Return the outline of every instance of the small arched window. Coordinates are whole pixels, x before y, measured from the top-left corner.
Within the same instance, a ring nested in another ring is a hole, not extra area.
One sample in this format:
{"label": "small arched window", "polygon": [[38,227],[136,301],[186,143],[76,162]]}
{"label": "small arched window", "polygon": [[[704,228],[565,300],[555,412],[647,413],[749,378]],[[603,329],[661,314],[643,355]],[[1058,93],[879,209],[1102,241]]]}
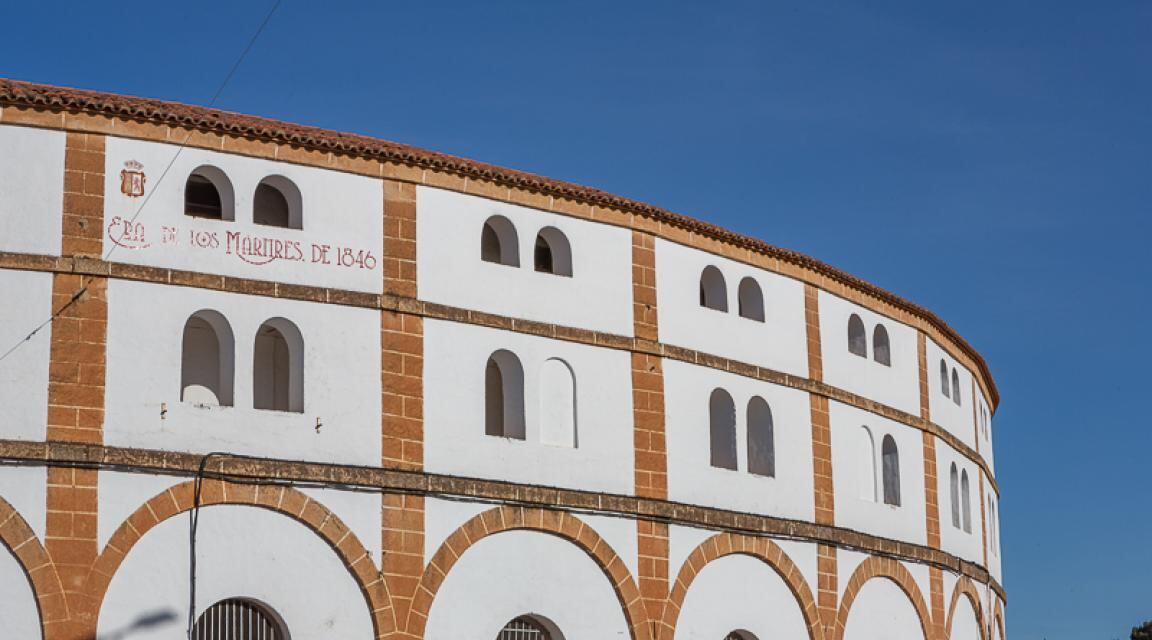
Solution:
{"label": "small arched window", "polygon": [[885,435],[882,441],[882,468],[884,503],[890,505],[901,506],[899,456],[897,446],[891,435]]}
{"label": "small arched window", "polygon": [[875,361],[883,365],[891,366],[890,345],[889,336],[885,327],[881,324],[877,324],[874,329],[873,336],[873,356]]}
{"label": "small arched window", "polygon": [[951,375],[952,399],[957,406],[961,405],[961,397],[959,377],[957,370],[953,367]]}
{"label": "small arched window", "polygon": [[518,237],[515,227],[506,217],[495,215],[487,219],[483,226],[481,234],[481,257],[482,261],[516,267],[520,267]]}
{"label": "small arched window", "polygon": [[233,406],[234,352],[234,337],[228,321],[218,312],[211,310],[201,310],[189,317],[185,324],[182,337],[181,360],[181,400],[192,404]]}
{"label": "small arched window", "polygon": [[944,359],[940,359],[940,375],[941,393],[946,397],[950,398],[951,396],[949,382],[948,367]]}
{"label": "small arched window", "polygon": [[699,302],[702,307],[724,312],[728,312],[727,292],[725,280],[721,272],[717,267],[709,265],[701,272],[699,292]]}
{"label": "small arched window", "polygon": [[858,356],[867,358],[867,338],[864,324],[860,317],[856,314],[852,314],[849,319],[847,328],[848,332],[848,344],[849,352]]}
{"label": "small arched window", "polygon": [[233,598],[217,602],[203,612],[197,620],[189,636],[190,640],[285,640],[289,637],[281,618],[267,606],[249,599]]}
{"label": "small arched window", "polygon": [[866,426],[862,426],[858,433],[858,445],[856,455],[858,462],[858,484],[860,498],[873,502],[877,501],[876,488],[876,455],[874,439],[870,429]]}
{"label": "small arched window", "polygon": [[757,640],[756,635],[744,630],[735,630],[725,636],[724,640]]}
{"label": "small arched window", "polygon": [[765,321],[765,311],[762,291],[757,281],[751,277],[746,277],[739,282],[738,293],[739,316],[761,322]]}
{"label": "small arched window", "polygon": [[523,369],[519,359],[511,351],[500,350],[493,353],[488,359],[485,370],[485,434],[495,436],[522,440],[526,438],[524,393],[524,378]]}
{"label": "small arched window", "polygon": [[223,171],[216,167],[208,165],[203,165],[194,170],[187,179],[184,192],[184,211],[187,216],[201,218],[231,221],[235,219],[235,200],[232,185]]}
{"label": "small arched window", "polygon": [[718,388],[711,393],[709,404],[710,422],[710,456],[711,466],[732,470],[737,470],[736,431],[736,420],[734,403],[732,398],[725,390]]}
{"label": "small arched window", "polygon": [[260,225],[297,229],[302,229],[302,198],[299,188],[290,180],[281,175],[267,177],[259,183],[255,191],[253,201],[253,223]]}
{"label": "small arched window", "polygon": [[295,324],[283,318],[273,318],[264,322],[257,331],[254,347],[253,366],[253,408],[300,413],[304,412],[304,346],[302,336]]}
{"label": "small arched window", "polygon": [[552,358],[544,362],[540,372],[540,418],[541,441],[546,444],[568,447],[577,447],[576,402],[576,389],[574,375],[570,367],[565,361],[556,358]]}
{"label": "small arched window", "polygon": [[774,434],[773,418],[770,407],[763,398],[756,396],[749,401],[747,409],[747,442],[748,470],[751,474],[770,477],[775,477]]}
{"label": "small arched window", "polygon": [[497,635],[496,640],[563,640],[563,636],[554,625],[538,616],[520,616],[508,622]]}
{"label": "small arched window", "polygon": [[949,482],[950,482],[951,516],[952,526],[956,528],[961,528],[959,490],[959,479],[958,470],[956,464],[952,463],[950,467]]}
{"label": "small arched window", "polygon": [[961,473],[961,480],[960,484],[962,511],[963,528],[966,533],[971,533],[972,529],[971,524],[970,491],[969,479],[966,469]]}
{"label": "small arched window", "polygon": [[560,231],[554,227],[546,227],[538,233],[534,248],[534,271],[570,277],[573,275],[572,264],[571,246],[566,236]]}

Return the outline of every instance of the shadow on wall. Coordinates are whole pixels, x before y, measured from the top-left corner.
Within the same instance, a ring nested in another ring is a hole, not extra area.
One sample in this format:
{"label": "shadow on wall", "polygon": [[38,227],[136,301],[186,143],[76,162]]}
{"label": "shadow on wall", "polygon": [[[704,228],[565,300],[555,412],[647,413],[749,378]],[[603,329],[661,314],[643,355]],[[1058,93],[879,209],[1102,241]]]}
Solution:
{"label": "shadow on wall", "polygon": [[158,610],[143,614],[130,624],[122,629],[115,630],[107,634],[95,636],[93,640],[122,640],[130,638],[139,633],[155,628],[172,624],[178,622],[178,617],[175,611],[168,609],[166,610]]}

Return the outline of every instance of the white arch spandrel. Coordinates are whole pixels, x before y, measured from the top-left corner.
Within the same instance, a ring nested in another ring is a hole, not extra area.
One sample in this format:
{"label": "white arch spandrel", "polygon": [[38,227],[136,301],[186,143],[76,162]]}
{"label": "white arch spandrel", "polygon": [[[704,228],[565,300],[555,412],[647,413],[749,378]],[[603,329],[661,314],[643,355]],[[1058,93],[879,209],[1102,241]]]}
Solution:
{"label": "white arch spandrel", "polygon": [[904,640],[924,640],[922,628],[916,609],[906,595],[895,582],[886,578],[874,578],[867,581],[860,590],[852,604],[845,626],[843,640],[889,640],[893,638]]}
{"label": "white arch spandrel", "polygon": [[717,559],[707,564],[694,579],[687,592],[677,620],[674,639],[679,640],[693,640],[699,638],[723,639],[730,632],[738,629],[747,631],[757,638],[787,638],[808,639],[809,633],[800,605],[782,578],[770,567],[759,559],[743,555],[729,555]]}

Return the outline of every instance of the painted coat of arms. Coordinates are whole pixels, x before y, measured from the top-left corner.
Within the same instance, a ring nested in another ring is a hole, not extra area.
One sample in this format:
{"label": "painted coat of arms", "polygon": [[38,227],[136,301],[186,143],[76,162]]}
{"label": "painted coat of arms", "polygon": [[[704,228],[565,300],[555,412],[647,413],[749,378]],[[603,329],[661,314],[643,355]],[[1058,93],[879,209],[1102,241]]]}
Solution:
{"label": "painted coat of arms", "polygon": [[143,164],[134,160],[130,160],[124,163],[125,168],[120,172],[121,182],[121,190],[123,194],[129,197],[139,197],[144,195],[146,177],[143,171]]}

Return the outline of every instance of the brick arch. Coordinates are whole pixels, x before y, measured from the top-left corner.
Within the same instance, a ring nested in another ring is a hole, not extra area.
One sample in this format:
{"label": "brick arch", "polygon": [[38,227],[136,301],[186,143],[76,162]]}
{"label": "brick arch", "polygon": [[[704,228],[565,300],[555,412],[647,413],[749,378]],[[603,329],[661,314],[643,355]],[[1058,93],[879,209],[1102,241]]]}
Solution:
{"label": "brick arch", "polygon": [[980,595],[973,582],[967,576],[961,576],[954,587],[945,623],[945,638],[951,638],[952,626],[955,612],[958,606],[960,597],[965,596],[970,602],[976,615],[978,627],[981,634],[981,640],[989,640],[985,619],[980,600]]}
{"label": "brick arch", "polygon": [[[304,525],[324,540],[340,558],[362,592],[371,613],[375,637],[381,640],[395,631],[395,620],[387,588],[369,553],[353,532],[324,505],[294,488],[282,486],[242,484],[213,480],[203,480],[200,506],[240,505],[266,509],[286,516]],[[162,522],[193,509],[194,483],[188,480],[151,498],[124,521],[111,537],[89,571],[87,581],[91,619],[95,621],[112,577],[135,544],[151,529]]]}
{"label": "brick arch", "polygon": [[33,592],[37,605],[42,632],[45,637],[52,637],[51,628],[66,625],[69,616],[68,605],[58,573],[47,551],[23,516],[7,501],[0,497],[0,542],[12,555],[21,566]]}
{"label": "brick arch", "polygon": [[651,640],[647,616],[635,580],[620,557],[591,527],[578,518],[566,512],[524,507],[500,506],[481,513],[462,525],[448,537],[429,561],[416,589],[416,595],[405,626],[407,638],[422,638],[431,606],[442,583],[456,562],[470,547],[486,537],[510,530],[533,530],[556,536],[573,543],[595,561],[613,586],[631,631],[631,640]]}
{"label": "brick arch", "polygon": [[993,623],[997,631],[999,631],[998,640],[1004,640],[1006,637],[1004,625],[1002,603],[999,598],[995,598],[995,604],[993,618]]}
{"label": "brick arch", "polygon": [[915,609],[921,625],[923,636],[926,640],[930,640],[934,637],[931,631],[931,616],[922,593],[908,569],[900,562],[890,558],[870,556],[854,571],[848,582],[838,610],[835,629],[831,640],[843,640],[848,616],[855,599],[865,584],[873,578],[881,578],[891,580],[904,592]]}
{"label": "brick arch", "polygon": [[708,538],[691,552],[681,567],[665,604],[658,632],[663,640],[671,640],[683,602],[692,583],[707,564],[719,558],[731,555],[745,555],[753,557],[765,563],[781,577],[792,593],[801,609],[809,632],[809,640],[823,640],[824,635],[819,620],[817,604],[810,588],[799,569],[785,552],[775,543],[767,538],[746,536],[729,533],[721,533]]}

